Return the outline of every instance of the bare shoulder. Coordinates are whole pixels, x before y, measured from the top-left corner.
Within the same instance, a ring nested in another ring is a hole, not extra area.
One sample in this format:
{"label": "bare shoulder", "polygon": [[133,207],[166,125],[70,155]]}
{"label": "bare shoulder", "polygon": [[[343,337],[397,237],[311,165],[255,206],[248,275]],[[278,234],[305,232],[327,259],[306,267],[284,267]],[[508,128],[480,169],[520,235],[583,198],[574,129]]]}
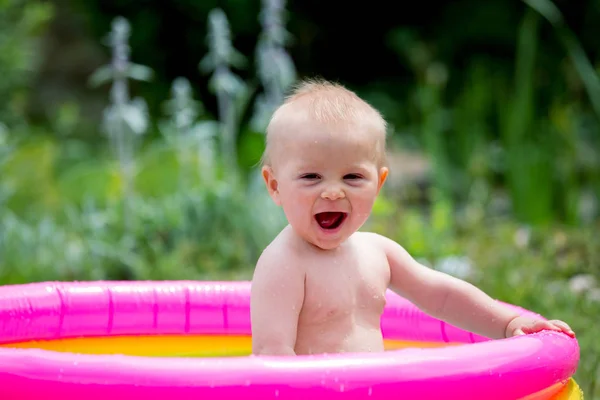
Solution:
{"label": "bare shoulder", "polygon": [[355,233],[357,239],[361,242],[366,243],[371,246],[378,250],[384,251],[386,253],[396,247],[400,245],[387,237],[377,233],[371,232],[361,232],[363,231]]}
{"label": "bare shoulder", "polygon": [[264,249],[257,261],[252,279],[253,287],[257,289],[272,289],[273,285],[282,286],[280,282],[291,282],[294,278],[303,279],[304,272],[302,269],[303,263],[299,262],[299,257],[290,228],[287,227]]}
{"label": "bare shoulder", "polygon": [[366,243],[374,249],[383,253],[387,259],[392,269],[398,271],[405,268],[413,266],[415,262],[411,255],[406,251],[404,247],[394,240],[380,234],[371,232],[356,232],[361,234],[358,238],[362,243]]}
{"label": "bare shoulder", "polygon": [[278,268],[282,265],[289,269],[293,264],[298,264],[299,253],[290,227],[286,227],[276,236],[270,244],[265,247],[258,260],[256,265],[256,269],[263,269]]}

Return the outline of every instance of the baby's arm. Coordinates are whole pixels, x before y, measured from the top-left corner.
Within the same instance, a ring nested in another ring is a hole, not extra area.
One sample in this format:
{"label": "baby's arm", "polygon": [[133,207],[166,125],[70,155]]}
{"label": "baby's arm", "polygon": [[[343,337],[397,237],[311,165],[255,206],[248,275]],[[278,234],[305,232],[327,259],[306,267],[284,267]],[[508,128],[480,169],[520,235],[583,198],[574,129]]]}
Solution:
{"label": "baby's arm", "polygon": [[426,267],[418,263],[397,243],[382,236],[378,236],[389,261],[391,273],[391,288],[410,301],[424,312],[434,317],[466,330],[489,338],[498,339],[513,335],[507,331],[508,325],[520,315],[516,312],[496,301],[479,289],[467,282],[438,271]]}
{"label": "baby's arm", "polygon": [[285,256],[276,246],[271,245],[263,252],[256,265],[251,288],[251,302],[252,352],[256,355],[295,355],[295,347],[298,319],[304,299],[304,271],[290,264],[289,255]]}

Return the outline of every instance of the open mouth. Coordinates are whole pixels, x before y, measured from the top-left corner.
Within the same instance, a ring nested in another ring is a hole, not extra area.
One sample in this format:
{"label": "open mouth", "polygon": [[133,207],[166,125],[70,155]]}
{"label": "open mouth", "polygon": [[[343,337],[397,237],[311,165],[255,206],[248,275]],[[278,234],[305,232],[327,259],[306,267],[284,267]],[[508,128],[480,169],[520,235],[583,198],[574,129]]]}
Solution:
{"label": "open mouth", "polygon": [[348,213],[338,212],[323,212],[315,215],[315,219],[321,228],[325,230],[334,230],[340,227],[346,218]]}

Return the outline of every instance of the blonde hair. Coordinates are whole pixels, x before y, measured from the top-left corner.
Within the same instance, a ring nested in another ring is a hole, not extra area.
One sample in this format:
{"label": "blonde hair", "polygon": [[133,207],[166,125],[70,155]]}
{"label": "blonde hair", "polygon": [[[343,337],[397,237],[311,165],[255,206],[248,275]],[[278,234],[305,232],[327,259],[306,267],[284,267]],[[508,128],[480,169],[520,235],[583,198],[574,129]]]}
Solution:
{"label": "blonde hair", "polygon": [[261,165],[267,165],[271,163],[270,154],[272,147],[272,138],[275,132],[289,124],[291,120],[299,115],[321,124],[337,126],[365,126],[377,142],[377,157],[380,164],[385,164],[385,145],[387,125],[385,120],[379,112],[355,93],[340,84],[320,79],[307,79],[296,84],[281,106],[276,109],[271,118],[266,130],[266,145],[261,161]]}

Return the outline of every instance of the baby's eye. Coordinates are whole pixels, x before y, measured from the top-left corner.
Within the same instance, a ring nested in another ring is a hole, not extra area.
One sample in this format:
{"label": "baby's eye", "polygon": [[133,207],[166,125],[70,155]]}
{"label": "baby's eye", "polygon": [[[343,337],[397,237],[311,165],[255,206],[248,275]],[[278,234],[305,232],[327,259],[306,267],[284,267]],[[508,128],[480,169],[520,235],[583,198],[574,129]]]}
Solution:
{"label": "baby's eye", "polygon": [[301,177],[301,179],[311,180],[315,180],[320,178],[320,176],[318,174],[314,173],[309,173],[307,174],[303,174]]}
{"label": "baby's eye", "polygon": [[357,180],[362,178],[362,176],[358,174],[348,174],[344,176],[344,180]]}

